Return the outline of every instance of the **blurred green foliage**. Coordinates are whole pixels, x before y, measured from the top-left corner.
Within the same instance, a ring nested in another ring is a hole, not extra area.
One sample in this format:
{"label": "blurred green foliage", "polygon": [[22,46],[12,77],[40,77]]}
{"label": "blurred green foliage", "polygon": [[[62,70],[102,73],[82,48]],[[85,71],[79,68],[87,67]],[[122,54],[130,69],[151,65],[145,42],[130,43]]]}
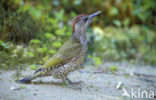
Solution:
{"label": "blurred green foliage", "polygon": [[36,67],[36,65],[32,64],[34,65],[30,65],[29,68],[34,70],[38,69]]}
{"label": "blurred green foliage", "polygon": [[112,65],[108,67],[110,68],[108,69],[110,69],[112,73],[115,73],[117,71],[117,67],[113,65]]}
{"label": "blurred green foliage", "polygon": [[95,66],[96,66],[102,63],[102,60],[108,60],[119,61],[130,60],[143,61],[147,64],[156,64],[156,26],[156,0],[92,0],[90,3],[86,0],[43,0],[39,1],[35,0],[1,0],[0,3],[0,42],[0,66],[5,67],[9,66],[13,66],[25,63],[32,64],[42,64],[51,56],[56,53],[66,40],[71,36],[72,32],[71,24],[74,17],[79,14],[83,13],[90,14],[96,11],[102,11],[102,14],[94,19],[93,22],[87,32],[87,37],[89,45],[89,50],[88,57],[93,60]]}

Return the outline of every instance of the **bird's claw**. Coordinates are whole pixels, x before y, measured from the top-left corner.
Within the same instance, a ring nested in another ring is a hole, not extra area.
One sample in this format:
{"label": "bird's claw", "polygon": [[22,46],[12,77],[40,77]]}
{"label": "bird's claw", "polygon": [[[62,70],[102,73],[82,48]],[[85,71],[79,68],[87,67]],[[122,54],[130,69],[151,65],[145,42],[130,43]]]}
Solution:
{"label": "bird's claw", "polygon": [[79,81],[77,82],[70,82],[70,84],[75,85],[83,85],[85,83],[83,81]]}
{"label": "bird's claw", "polygon": [[76,90],[81,90],[81,86],[85,83],[82,81],[74,82],[70,81],[69,84],[70,82],[70,87]]}
{"label": "bird's claw", "polygon": [[83,84],[85,83],[82,81],[74,82],[67,78],[64,78],[63,80],[65,84],[69,86],[69,87],[74,89],[77,90],[81,90],[82,83]]}
{"label": "bird's claw", "polygon": [[76,90],[81,90],[81,87],[79,86],[74,86],[72,85],[68,87],[75,89]]}

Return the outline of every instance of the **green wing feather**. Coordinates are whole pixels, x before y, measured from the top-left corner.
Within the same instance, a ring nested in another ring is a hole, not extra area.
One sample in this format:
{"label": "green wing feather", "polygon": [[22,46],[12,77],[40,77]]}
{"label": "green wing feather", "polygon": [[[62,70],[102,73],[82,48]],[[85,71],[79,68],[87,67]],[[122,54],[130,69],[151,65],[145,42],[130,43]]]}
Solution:
{"label": "green wing feather", "polygon": [[71,41],[71,39],[66,42],[65,43],[55,55],[51,58],[44,64],[43,68],[47,68],[56,66],[60,64],[63,64],[70,60],[80,53],[82,49],[82,46],[80,42],[78,41]]}

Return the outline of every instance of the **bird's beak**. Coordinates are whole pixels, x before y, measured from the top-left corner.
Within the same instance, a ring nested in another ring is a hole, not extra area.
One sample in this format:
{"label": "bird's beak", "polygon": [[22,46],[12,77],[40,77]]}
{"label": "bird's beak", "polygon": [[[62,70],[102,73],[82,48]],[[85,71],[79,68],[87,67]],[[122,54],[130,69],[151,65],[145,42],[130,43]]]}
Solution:
{"label": "bird's beak", "polygon": [[94,13],[90,15],[89,16],[90,20],[91,19],[96,16],[100,14],[102,12],[100,11]]}
{"label": "bird's beak", "polygon": [[85,27],[89,27],[88,26],[91,22],[93,18],[94,17],[100,14],[101,12],[102,11],[97,11],[99,12],[96,12],[88,16],[88,19],[85,25]]}

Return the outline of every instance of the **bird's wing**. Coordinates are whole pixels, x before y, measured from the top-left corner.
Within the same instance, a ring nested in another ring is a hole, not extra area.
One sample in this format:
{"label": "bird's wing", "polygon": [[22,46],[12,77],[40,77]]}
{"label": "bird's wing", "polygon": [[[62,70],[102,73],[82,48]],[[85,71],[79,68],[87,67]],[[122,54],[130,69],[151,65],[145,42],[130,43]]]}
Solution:
{"label": "bird's wing", "polygon": [[66,63],[80,53],[82,49],[82,47],[81,43],[78,42],[80,41],[75,41],[75,42],[70,40],[66,42],[55,55],[46,62],[43,67],[44,68],[54,67],[61,64],[65,64]]}

